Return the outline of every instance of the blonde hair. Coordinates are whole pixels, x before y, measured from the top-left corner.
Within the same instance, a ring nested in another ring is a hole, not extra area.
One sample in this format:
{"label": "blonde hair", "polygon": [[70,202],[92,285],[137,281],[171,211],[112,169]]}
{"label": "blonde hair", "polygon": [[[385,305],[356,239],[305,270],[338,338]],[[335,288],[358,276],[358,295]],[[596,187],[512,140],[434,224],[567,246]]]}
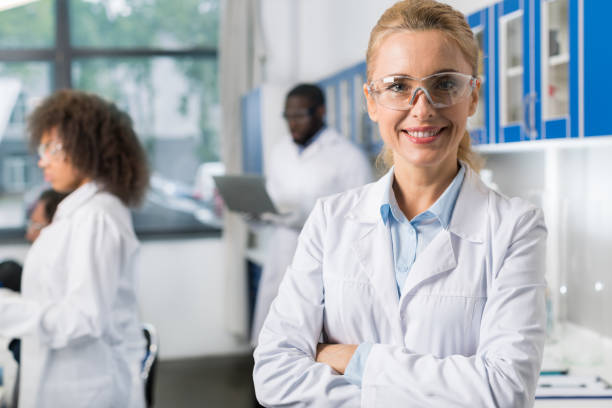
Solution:
{"label": "blonde hair", "polygon": [[[374,61],[379,47],[383,40],[391,34],[407,30],[412,31],[438,30],[445,34],[448,38],[456,43],[472,69],[472,75],[477,76],[478,70],[479,48],[472,31],[463,14],[448,5],[440,3],[434,0],[403,0],[396,3],[384,12],[371,32],[366,57],[367,69],[366,73],[368,82],[372,80],[372,73],[374,69]],[[471,148],[471,138],[467,129],[458,147],[458,159],[466,163],[475,171],[479,171],[483,164],[483,159]],[[382,162],[388,169],[393,163],[392,152],[385,146],[377,159],[377,165]]]}

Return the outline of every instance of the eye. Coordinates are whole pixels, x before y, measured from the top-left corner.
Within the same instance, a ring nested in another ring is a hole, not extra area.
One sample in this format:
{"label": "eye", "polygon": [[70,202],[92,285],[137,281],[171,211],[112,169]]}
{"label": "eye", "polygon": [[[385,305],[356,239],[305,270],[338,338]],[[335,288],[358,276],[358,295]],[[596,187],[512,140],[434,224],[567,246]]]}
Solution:
{"label": "eye", "polygon": [[395,92],[401,92],[405,91],[405,87],[403,84],[396,82],[393,83],[388,85],[386,89]]}
{"label": "eye", "polygon": [[455,90],[458,88],[458,84],[456,80],[454,78],[450,77],[442,77],[438,79],[434,85],[435,85],[435,90],[446,91],[450,92]]}
{"label": "eye", "polygon": [[412,86],[405,80],[397,79],[393,81],[386,84],[385,85],[384,91],[388,91],[392,94],[400,95],[404,95],[411,92]]}

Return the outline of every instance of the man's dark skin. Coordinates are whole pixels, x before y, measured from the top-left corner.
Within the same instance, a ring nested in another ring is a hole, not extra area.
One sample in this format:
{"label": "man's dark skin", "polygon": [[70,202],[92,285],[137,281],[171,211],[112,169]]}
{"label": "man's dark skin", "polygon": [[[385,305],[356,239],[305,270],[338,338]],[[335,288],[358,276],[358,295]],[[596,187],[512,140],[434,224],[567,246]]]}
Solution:
{"label": "man's dark skin", "polygon": [[286,99],[284,116],[287,121],[292,138],[295,143],[302,146],[306,145],[311,138],[322,128],[324,124],[323,120],[325,115],[325,105],[315,107],[313,102],[304,96],[298,95],[290,96]]}

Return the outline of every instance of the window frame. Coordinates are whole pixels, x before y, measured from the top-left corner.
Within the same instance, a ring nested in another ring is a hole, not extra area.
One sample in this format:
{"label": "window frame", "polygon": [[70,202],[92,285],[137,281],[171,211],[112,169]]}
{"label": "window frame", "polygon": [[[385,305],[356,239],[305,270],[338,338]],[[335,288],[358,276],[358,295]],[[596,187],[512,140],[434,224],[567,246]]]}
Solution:
{"label": "window frame", "polygon": [[[55,8],[55,46],[51,48],[44,48],[0,49],[0,63],[9,62],[46,62],[51,64],[53,74],[51,88],[52,92],[61,89],[72,88],[72,68],[73,60],[78,59],[82,60],[91,58],[154,57],[168,57],[177,58],[186,57],[218,60],[218,47],[204,46],[175,49],[167,49],[155,47],[73,47],[70,41],[70,0],[53,0]],[[150,230],[140,231],[135,227],[136,234],[142,239],[181,239],[195,236],[200,237],[217,237],[221,235],[221,229],[215,226],[200,224],[199,227],[189,228],[175,228],[160,230]],[[0,241],[7,242],[23,241],[26,226],[22,228],[0,228]]]}

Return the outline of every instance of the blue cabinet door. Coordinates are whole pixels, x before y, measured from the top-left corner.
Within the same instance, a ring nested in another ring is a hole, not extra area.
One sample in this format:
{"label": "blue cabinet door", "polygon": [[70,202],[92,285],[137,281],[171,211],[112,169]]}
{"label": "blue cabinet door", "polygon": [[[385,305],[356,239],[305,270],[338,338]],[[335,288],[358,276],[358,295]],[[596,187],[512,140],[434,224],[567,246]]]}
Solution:
{"label": "blue cabinet door", "polygon": [[584,136],[605,136],[612,135],[612,82],[609,78],[612,64],[612,49],[610,32],[612,9],[612,1],[578,0],[578,14],[583,14],[583,20],[578,29],[583,35],[583,61],[583,73],[579,74],[584,78],[583,83],[584,90],[583,99],[583,110],[578,114],[584,114]]}
{"label": "blue cabinet door", "polygon": [[578,17],[576,0],[541,0],[541,31],[540,40],[542,52],[539,61],[541,72],[541,87],[539,91],[542,111],[542,139],[552,139],[578,137],[578,100],[577,94],[578,74],[578,37],[577,33]]}
{"label": "blue cabinet door", "polygon": [[491,81],[492,75],[490,75],[494,65],[494,59],[490,57],[493,53],[491,47],[492,43],[491,38],[492,33],[489,27],[493,8],[486,8],[468,16],[467,20],[475,35],[480,51],[478,65],[478,75],[481,81],[481,86],[479,94],[479,105],[477,111],[472,117],[468,119],[468,127],[474,144],[480,144],[495,143],[495,138],[489,136],[495,134],[490,114],[494,110],[495,93],[490,93],[496,88]]}
{"label": "blue cabinet door", "polygon": [[493,28],[496,46],[495,51],[496,70],[494,76],[498,91],[496,101],[494,119],[497,124],[497,142],[511,142],[541,139],[541,100],[539,93],[541,86],[540,67],[538,63],[541,52],[540,29],[540,0],[504,0],[494,6],[495,20]]}
{"label": "blue cabinet door", "polygon": [[377,126],[369,119],[365,103],[365,97],[363,93],[363,86],[366,81],[366,63],[362,62],[345,69],[319,81],[318,84],[325,93],[326,99],[327,115],[326,119],[327,125],[334,128],[340,133],[358,145],[371,156],[377,155],[383,143],[377,135]]}

